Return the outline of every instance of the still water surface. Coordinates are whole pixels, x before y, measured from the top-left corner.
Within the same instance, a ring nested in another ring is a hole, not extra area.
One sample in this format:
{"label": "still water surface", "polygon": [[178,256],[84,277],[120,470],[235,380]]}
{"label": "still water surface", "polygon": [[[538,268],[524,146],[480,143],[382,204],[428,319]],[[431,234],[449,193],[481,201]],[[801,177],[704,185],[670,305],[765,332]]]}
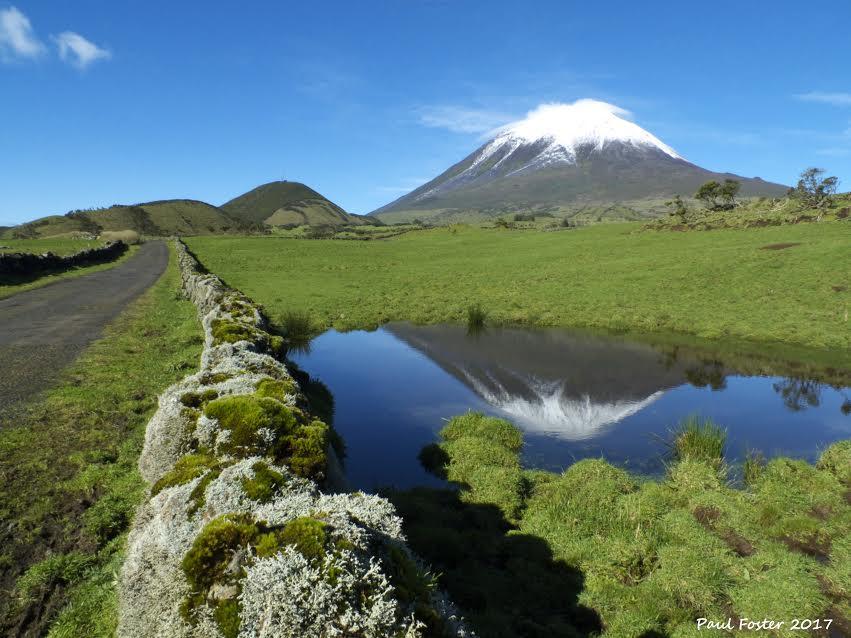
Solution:
{"label": "still water surface", "polygon": [[500,329],[469,336],[464,326],[389,324],[375,331],[327,332],[314,339],[308,352],[291,356],[302,369],[328,386],[335,399],[334,426],[347,444],[346,472],[353,487],[369,490],[384,486],[440,485],[440,481],[421,469],[416,457],[423,446],[434,441],[447,418],[472,409],[508,419],[524,430],[524,466],[559,471],[581,458],[598,457],[645,475],[662,473],[670,428],[690,414],[711,418],[728,429],[727,458],[731,463],[742,459],[747,449],[756,448],[767,456],[786,455],[813,461],[830,442],[851,437],[851,389],[831,387],[808,379],[743,375],[725,364],[659,350],[647,344],[563,330]]}

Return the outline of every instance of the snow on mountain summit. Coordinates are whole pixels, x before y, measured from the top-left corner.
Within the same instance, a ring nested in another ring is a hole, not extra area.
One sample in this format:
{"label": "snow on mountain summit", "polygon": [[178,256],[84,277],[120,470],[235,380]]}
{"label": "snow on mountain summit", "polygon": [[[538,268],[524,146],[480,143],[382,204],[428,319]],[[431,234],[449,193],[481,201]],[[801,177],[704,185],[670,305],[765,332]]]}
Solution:
{"label": "snow on mountain summit", "polygon": [[519,138],[528,143],[549,139],[566,149],[574,151],[578,146],[589,145],[601,150],[608,142],[619,142],[656,147],[674,158],[680,158],[675,151],[648,132],[624,117],[629,116],[629,112],[616,106],[604,102],[591,99],[582,99],[570,104],[557,103],[545,104],[528,113],[527,118],[501,128],[495,141],[504,137]]}
{"label": "snow on mountain summit", "polygon": [[653,135],[627,119],[629,112],[614,105],[591,99],[582,99],[570,104],[558,103],[544,104],[529,112],[526,118],[497,129],[495,137],[484,149],[470,168],[474,168],[498,152],[504,160],[519,148],[533,144],[546,145],[535,158],[522,167],[511,171],[515,173],[555,163],[575,163],[577,150],[581,147],[589,147],[601,152],[607,145],[615,143],[654,148],[675,159],[682,159],[674,150]]}

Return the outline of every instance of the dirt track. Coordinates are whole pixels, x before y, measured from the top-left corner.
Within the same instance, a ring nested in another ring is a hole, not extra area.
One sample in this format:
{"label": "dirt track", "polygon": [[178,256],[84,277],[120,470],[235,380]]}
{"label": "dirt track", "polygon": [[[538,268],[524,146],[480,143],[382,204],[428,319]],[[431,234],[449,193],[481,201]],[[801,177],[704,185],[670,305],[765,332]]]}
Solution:
{"label": "dirt track", "polygon": [[158,279],[168,264],[168,248],[162,241],[143,244],[136,254],[114,268],[61,281],[0,300],[0,416],[18,402],[50,386],[58,373],[75,359],[87,345],[100,336],[105,325],[115,318],[125,307]]}

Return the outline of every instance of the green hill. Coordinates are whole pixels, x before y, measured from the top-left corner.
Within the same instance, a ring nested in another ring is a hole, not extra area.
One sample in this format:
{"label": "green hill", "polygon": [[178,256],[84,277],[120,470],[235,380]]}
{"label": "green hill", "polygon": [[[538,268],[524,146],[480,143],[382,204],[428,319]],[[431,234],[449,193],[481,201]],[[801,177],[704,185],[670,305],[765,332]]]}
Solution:
{"label": "green hill", "polygon": [[108,208],[76,211],[61,215],[47,216],[3,231],[0,237],[17,238],[37,238],[63,236],[85,233],[96,235],[104,231],[133,230],[148,236],[219,234],[231,231],[245,229],[246,225],[230,218],[221,209],[201,201],[180,199],[157,201],[132,205],[115,205]]}
{"label": "green hill", "polygon": [[272,226],[327,225],[334,226],[370,224],[376,221],[349,213],[314,190],[298,182],[278,181],[262,185],[222,205],[222,210],[232,218],[246,223],[261,224]]}

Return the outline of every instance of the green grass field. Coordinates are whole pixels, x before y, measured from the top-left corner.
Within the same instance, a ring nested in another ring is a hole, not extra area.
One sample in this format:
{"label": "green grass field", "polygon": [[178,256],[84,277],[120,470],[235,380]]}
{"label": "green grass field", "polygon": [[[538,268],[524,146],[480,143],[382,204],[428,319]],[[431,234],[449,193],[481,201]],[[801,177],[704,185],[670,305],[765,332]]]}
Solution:
{"label": "green grass field", "polygon": [[[146,488],[136,469],[147,421],[156,407],[157,394],[196,367],[202,340],[194,306],[179,295],[180,281],[174,258],[161,279],[107,328],[104,337],[89,347],[63,374],[61,384],[30,403],[22,413],[0,415],[0,520],[6,521],[0,534],[0,635],[48,635],[52,637],[111,636],[115,633],[117,607],[114,580],[121,563],[125,533]],[[15,629],[24,618],[28,634]]]}
{"label": "green grass field", "polygon": [[677,333],[715,340],[746,340],[817,348],[836,365],[851,366],[851,326],[848,315],[851,304],[851,224],[843,221],[750,229],[679,233],[641,232],[638,224],[608,224],[556,232],[492,229],[461,225],[407,233],[389,240],[363,242],[285,239],[270,237],[194,237],[186,242],[208,268],[265,306],[271,318],[290,310],[309,312],[317,330],[331,326],[341,329],[370,328],[392,320],[422,322],[465,321],[469,307],[479,303],[491,323],[549,326],[573,326],[642,333]]}
{"label": "green grass field", "polygon": [[[523,470],[518,457],[523,435],[506,421],[470,413],[450,420],[441,433],[442,442],[421,456],[431,470],[461,486],[459,491],[422,488],[390,494],[404,520],[404,529],[413,548],[431,564],[441,583],[481,634],[488,637],[594,635],[602,626],[605,637],[759,635],[782,636],[849,635],[851,619],[851,441],[840,441],[824,451],[816,466],[786,458],[751,463],[742,487],[731,486],[723,454],[725,432],[710,424],[687,424],[674,437],[667,475],[661,480],[642,480],[597,458],[579,461],[561,474]],[[784,620],[781,632],[738,631],[738,618]],[[734,620],[736,630],[730,633],[697,628],[696,619]],[[819,625],[796,630],[790,624],[793,618],[820,619]],[[825,631],[829,618],[833,634]]]}

